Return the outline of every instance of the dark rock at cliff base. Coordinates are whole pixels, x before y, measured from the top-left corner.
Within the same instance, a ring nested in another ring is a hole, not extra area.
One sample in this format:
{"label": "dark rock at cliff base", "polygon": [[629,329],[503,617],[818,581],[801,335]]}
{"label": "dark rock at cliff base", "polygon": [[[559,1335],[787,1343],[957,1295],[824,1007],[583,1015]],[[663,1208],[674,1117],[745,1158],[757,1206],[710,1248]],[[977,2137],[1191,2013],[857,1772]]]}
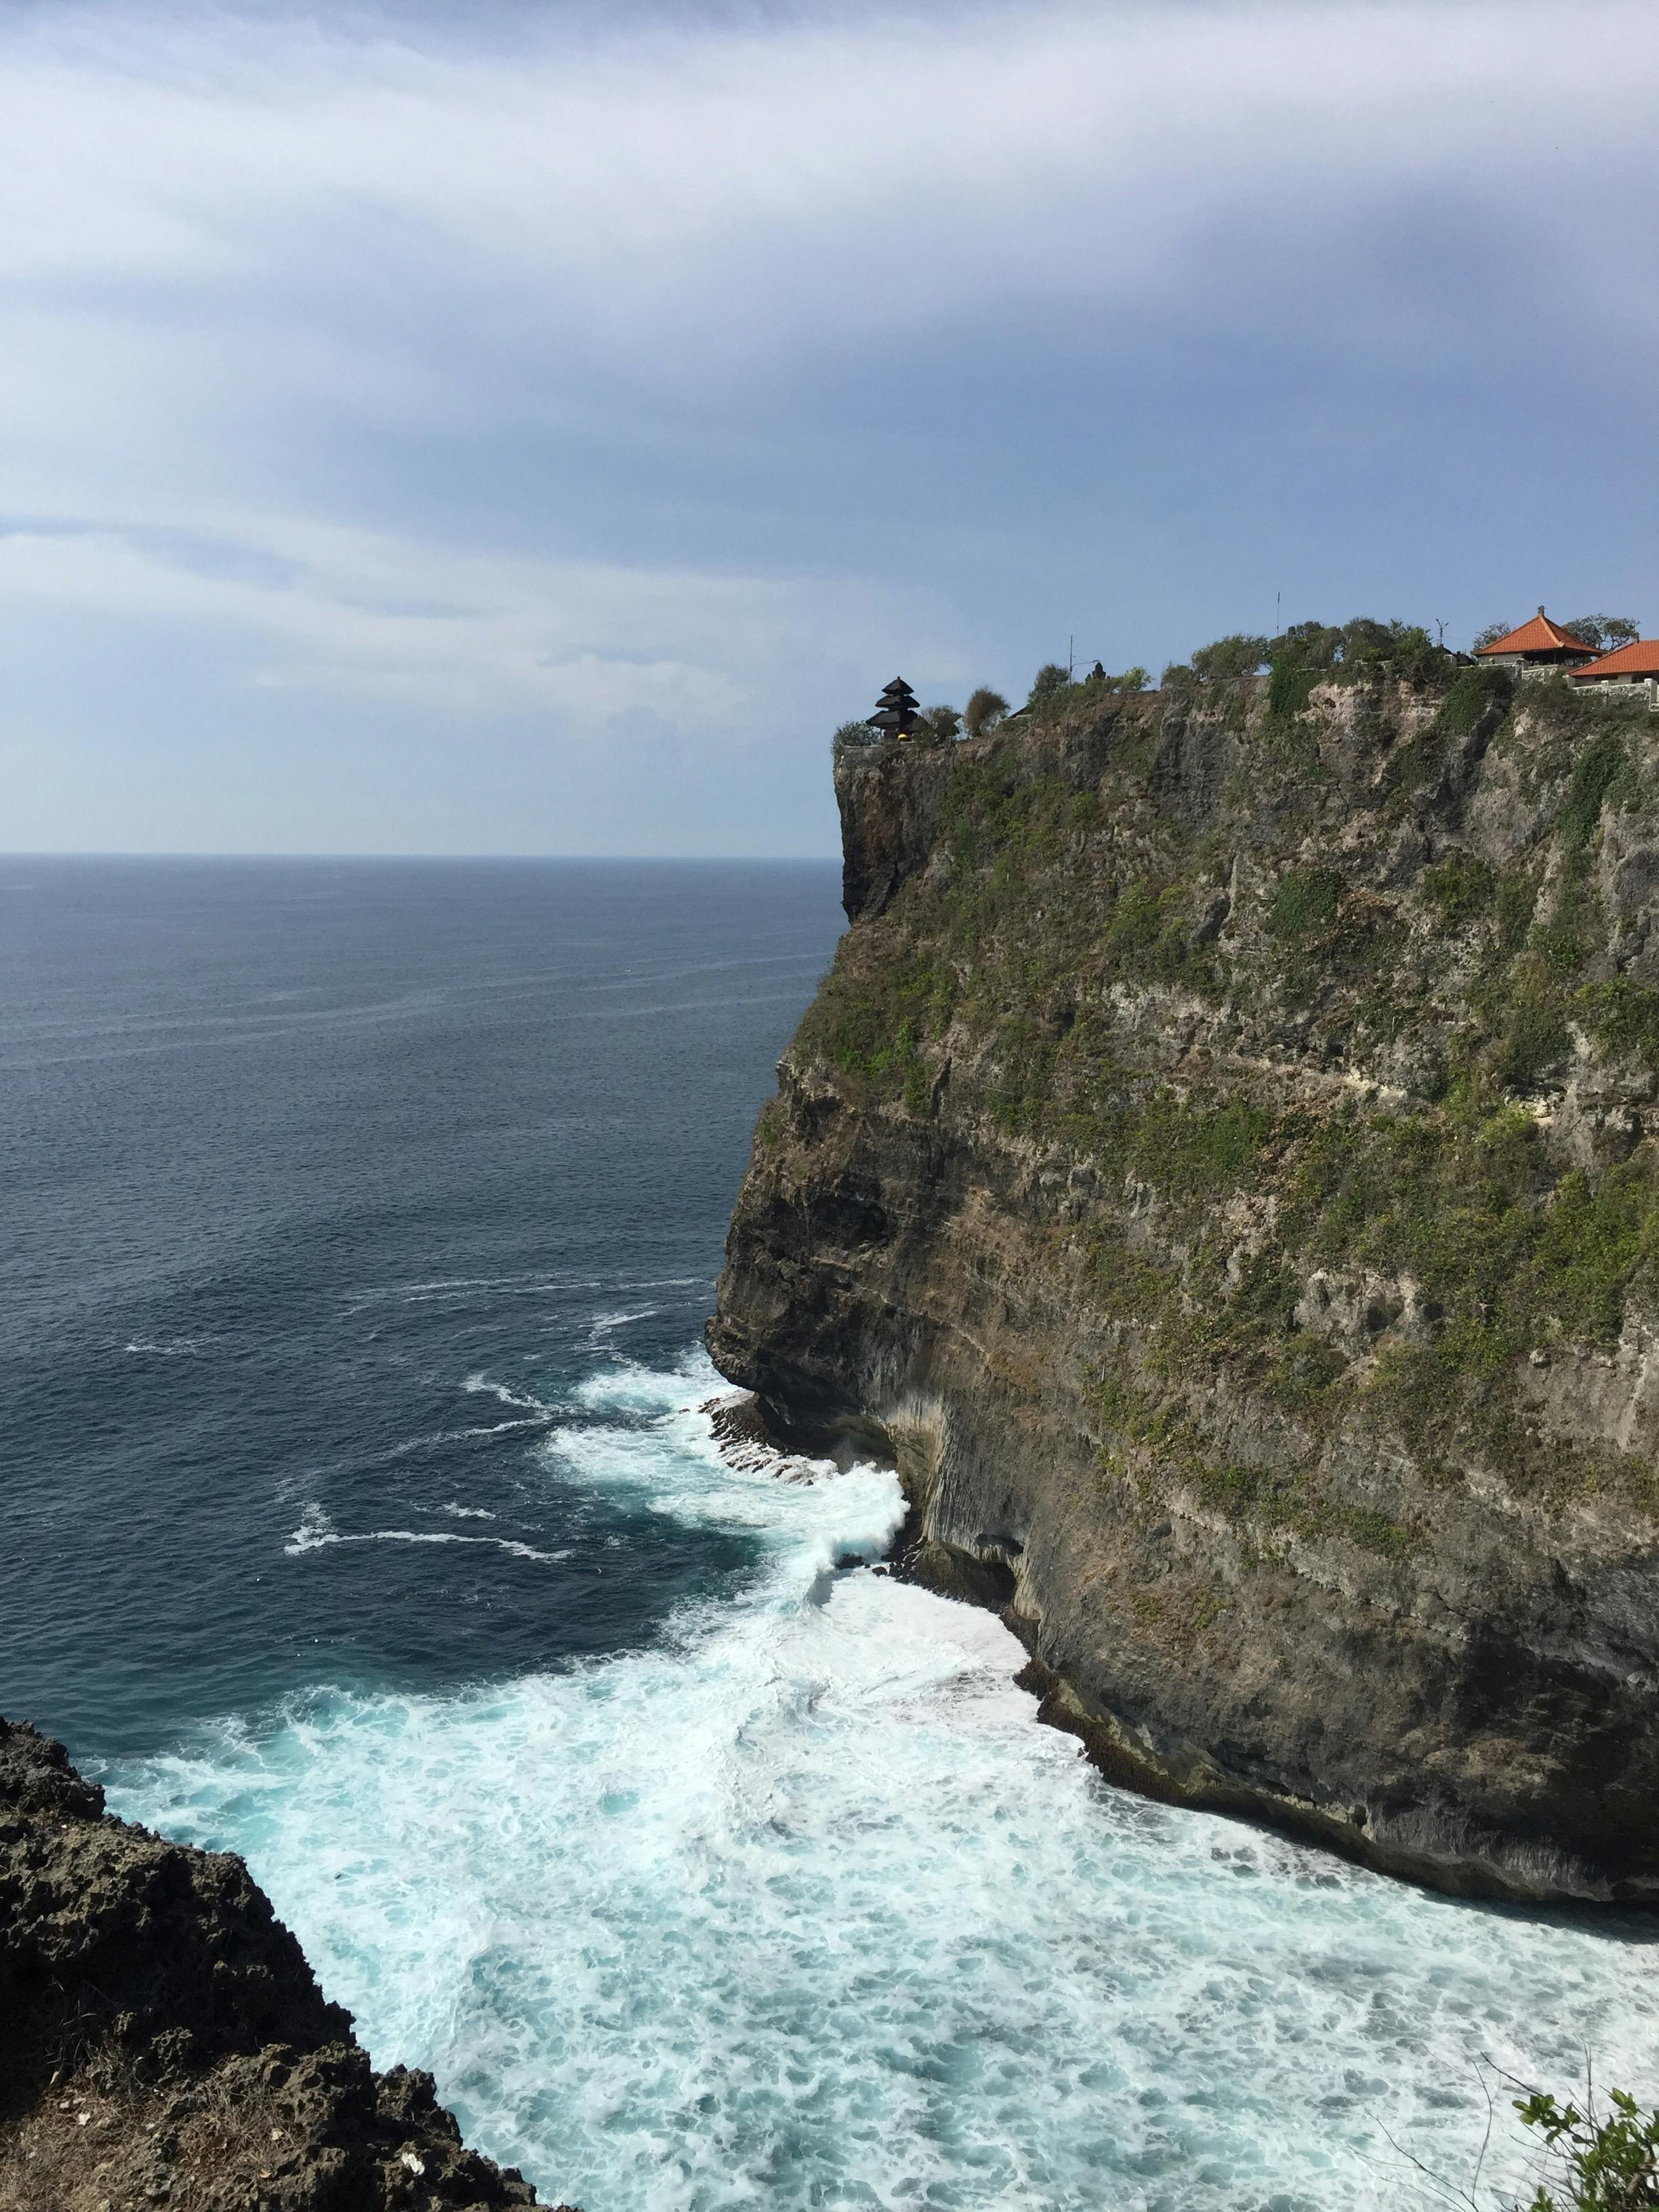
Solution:
{"label": "dark rock at cliff base", "polygon": [[25,1724],[0,1720],[0,2207],[6,2212],[103,2212],[103,2208],[165,2205],[170,2212],[369,2212],[369,2208],[495,2208],[536,2203],[534,2188],[465,2146],[428,2075],[400,2067],[376,2075],[354,2038],[349,2014],[324,1998],[301,1952],[238,1857],[181,1847],[104,1814],[102,1791],[76,1774],[62,1746]]}
{"label": "dark rock at cliff base", "polygon": [[708,1346],[768,1433],[816,1454],[876,1449],[896,1463],[911,1507],[894,1571],[1005,1613],[1034,1656],[1047,1717],[1075,1729],[1108,1773],[1177,1802],[1244,1811],[1390,1872],[1509,1898],[1659,1902],[1659,717],[1428,655],[1409,681],[1359,665],[1111,699],[1079,686],[1016,726],[955,746],[864,748],[837,763],[849,932],[779,1072],[733,1216]]}

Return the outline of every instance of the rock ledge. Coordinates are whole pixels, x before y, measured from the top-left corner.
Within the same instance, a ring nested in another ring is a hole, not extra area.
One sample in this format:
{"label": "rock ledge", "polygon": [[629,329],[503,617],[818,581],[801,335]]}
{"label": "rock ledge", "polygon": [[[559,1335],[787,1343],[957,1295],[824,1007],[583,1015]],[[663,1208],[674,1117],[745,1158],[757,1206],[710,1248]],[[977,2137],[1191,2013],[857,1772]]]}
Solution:
{"label": "rock ledge", "polygon": [[102,1791],[75,1771],[63,1747],[26,1723],[0,1720],[0,2209],[12,2212],[106,2212],[164,2205],[171,2212],[368,2212],[368,2208],[499,2208],[537,2203],[532,2185],[463,2145],[454,2118],[435,2101],[431,2075],[401,2067],[374,2074],[343,2009],[325,1999],[299,1946],[237,1856],[179,1846],[105,1813]]}

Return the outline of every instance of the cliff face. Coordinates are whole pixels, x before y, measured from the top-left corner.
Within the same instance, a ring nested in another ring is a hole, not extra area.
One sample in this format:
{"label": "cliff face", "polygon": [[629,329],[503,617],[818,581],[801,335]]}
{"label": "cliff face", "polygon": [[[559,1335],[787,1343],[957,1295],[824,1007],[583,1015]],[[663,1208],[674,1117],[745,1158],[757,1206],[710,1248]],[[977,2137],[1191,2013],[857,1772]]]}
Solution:
{"label": "cliff face", "polygon": [[163,2203],[173,2212],[368,2212],[368,2208],[500,2208],[535,2203],[532,2187],[463,2147],[453,2118],[435,2103],[431,2075],[399,2068],[376,2075],[354,2039],[349,2014],[323,1998],[299,1948],[237,1857],[181,1848],[103,1814],[101,1792],[74,1772],[61,1747],[27,1726],[0,1721],[0,2206],[28,2212],[99,2212],[99,2208]]}
{"label": "cliff face", "polygon": [[912,1572],[1009,1609],[1057,1719],[1078,1729],[1109,1771],[1164,1796],[1265,1816],[1371,1863],[1451,1888],[1529,1897],[1659,1898],[1659,734],[1648,716],[1471,669],[1438,684],[1249,680],[1124,701],[1064,694],[1047,720],[948,748],[885,744],[838,763],[850,932],[778,1073],[732,1225],[709,1348],[785,1437],[890,1448],[914,1505]]}

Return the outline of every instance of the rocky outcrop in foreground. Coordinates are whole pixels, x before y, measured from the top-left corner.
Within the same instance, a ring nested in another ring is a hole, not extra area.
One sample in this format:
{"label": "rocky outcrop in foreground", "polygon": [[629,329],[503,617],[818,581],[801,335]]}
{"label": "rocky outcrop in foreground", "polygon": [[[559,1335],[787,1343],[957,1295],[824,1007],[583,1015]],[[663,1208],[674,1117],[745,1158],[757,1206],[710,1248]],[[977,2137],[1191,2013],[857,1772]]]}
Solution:
{"label": "rocky outcrop in foreground", "polygon": [[163,2205],[171,2212],[369,2212],[369,2208],[491,2208],[535,2204],[533,2187],[464,2146],[453,2117],[435,2102],[431,2075],[399,2067],[377,2075],[354,2038],[349,2014],[324,1998],[301,1952],[238,1857],[178,1846],[104,1813],[102,1792],[75,1772],[62,1746],[25,1724],[0,1720],[0,2206],[7,2212],[114,2212]]}
{"label": "rocky outcrop in foreground", "polygon": [[1000,1607],[1028,1646],[1050,1717],[1078,1729],[1109,1773],[1173,1801],[1252,1814],[1379,1867],[1456,1892],[1659,1902],[1659,719],[1428,653],[1423,670],[1309,665],[1124,699],[1079,684],[993,736],[941,747],[884,742],[838,761],[849,929],[763,1113],[731,1230],[709,1349],[784,1443],[889,1452],[913,1507],[912,1572]]}

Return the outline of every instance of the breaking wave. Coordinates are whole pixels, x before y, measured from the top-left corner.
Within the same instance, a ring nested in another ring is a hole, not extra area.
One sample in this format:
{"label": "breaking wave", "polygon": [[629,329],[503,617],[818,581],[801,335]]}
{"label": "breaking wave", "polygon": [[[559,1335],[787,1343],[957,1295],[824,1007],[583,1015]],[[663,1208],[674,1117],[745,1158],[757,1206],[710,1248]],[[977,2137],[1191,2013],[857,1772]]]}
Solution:
{"label": "breaking wave", "polygon": [[[996,1619],[837,1561],[880,1557],[902,1516],[895,1478],[870,1467],[795,1484],[721,1458],[700,1404],[716,1378],[699,1360],[672,1371],[611,1365],[576,1393],[589,1425],[553,1429],[540,1449],[561,1474],[677,1519],[751,1532],[764,1564],[739,1596],[685,1607],[659,1644],[442,1697],[330,1695],[118,1775],[117,1807],[191,1839],[242,1850],[380,2063],[430,2066],[474,2141],[591,2212],[697,2212],[837,2206],[1318,2212],[1415,2201],[1407,2154],[1458,2184],[1471,2175],[1487,2117],[1479,2062],[1552,2085],[1571,2081],[1592,2047],[1601,2074],[1650,2087],[1655,1956],[1629,1928],[1437,1900],[1218,1817],[1159,1808],[1106,1787],[1012,1682],[1024,1653]],[[397,1530],[343,1537],[313,1508],[289,1550],[347,1541],[498,1540]]]}

